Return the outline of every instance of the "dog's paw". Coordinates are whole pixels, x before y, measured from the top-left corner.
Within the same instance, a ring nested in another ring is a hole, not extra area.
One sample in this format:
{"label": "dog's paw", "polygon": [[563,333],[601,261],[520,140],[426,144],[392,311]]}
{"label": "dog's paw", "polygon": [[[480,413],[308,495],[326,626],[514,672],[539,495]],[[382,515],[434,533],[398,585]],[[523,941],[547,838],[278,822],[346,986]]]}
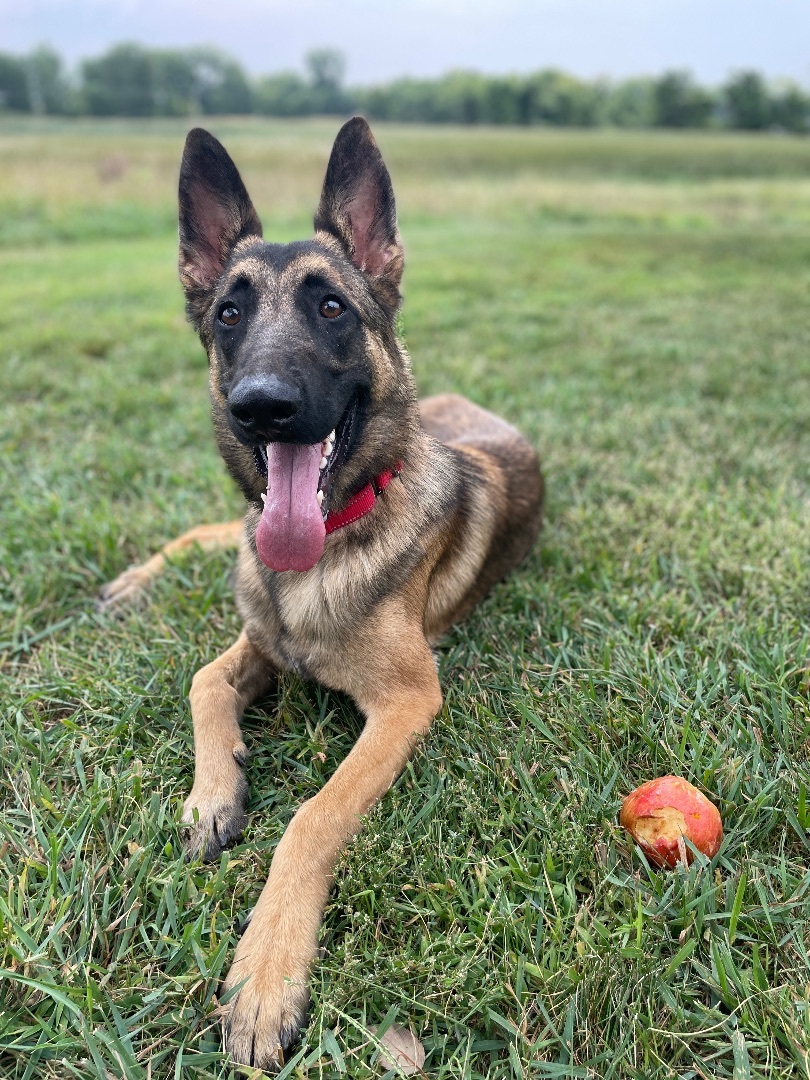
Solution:
{"label": "dog's paw", "polygon": [[221,852],[237,841],[242,835],[248,821],[244,809],[247,791],[246,781],[240,776],[239,781],[227,795],[216,792],[207,794],[193,790],[185,802],[181,823],[184,828],[183,841],[187,856],[191,858],[201,857],[204,861],[214,861],[220,856]]}
{"label": "dog's paw", "polygon": [[262,1068],[271,1073],[282,1068],[291,1048],[295,1045],[306,1022],[309,999],[306,968],[295,977],[284,977],[279,972],[255,971],[250,974],[245,963],[239,963],[238,953],[223,988],[226,993],[246,980],[233,999],[224,1006],[223,1026],[225,1047],[235,1063]]}
{"label": "dog's paw", "polygon": [[142,566],[137,566],[129,569],[101,587],[96,603],[96,609],[102,613],[116,612],[125,608],[139,605],[145,602],[152,579],[152,575]]}

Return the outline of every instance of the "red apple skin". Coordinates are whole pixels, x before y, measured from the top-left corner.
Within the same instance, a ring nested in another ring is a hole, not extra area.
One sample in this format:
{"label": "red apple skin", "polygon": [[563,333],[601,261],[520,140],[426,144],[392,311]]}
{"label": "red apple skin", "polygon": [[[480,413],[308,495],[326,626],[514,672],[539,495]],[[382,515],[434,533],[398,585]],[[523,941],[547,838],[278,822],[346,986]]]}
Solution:
{"label": "red apple skin", "polygon": [[645,783],[629,794],[622,804],[619,821],[645,853],[650,862],[662,867],[674,868],[680,861],[689,864],[693,858],[693,852],[686,847],[681,838],[685,837],[701,852],[711,859],[719,849],[723,833],[720,815],[713,803],[688,781],[676,776],[665,776]]}

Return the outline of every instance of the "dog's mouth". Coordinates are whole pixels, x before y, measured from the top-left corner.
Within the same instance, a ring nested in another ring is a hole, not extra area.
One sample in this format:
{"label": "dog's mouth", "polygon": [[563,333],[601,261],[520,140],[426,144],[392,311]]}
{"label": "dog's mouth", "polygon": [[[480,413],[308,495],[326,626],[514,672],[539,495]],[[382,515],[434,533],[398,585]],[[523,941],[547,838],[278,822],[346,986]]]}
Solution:
{"label": "dog's mouth", "polygon": [[295,570],[304,571],[311,569],[321,557],[326,534],[325,525],[335,477],[348,456],[357,404],[353,402],[337,427],[318,443],[310,445],[273,441],[253,449],[257,469],[267,480],[267,492],[262,494],[263,509],[256,533],[256,544],[259,557],[270,568],[277,571]]}

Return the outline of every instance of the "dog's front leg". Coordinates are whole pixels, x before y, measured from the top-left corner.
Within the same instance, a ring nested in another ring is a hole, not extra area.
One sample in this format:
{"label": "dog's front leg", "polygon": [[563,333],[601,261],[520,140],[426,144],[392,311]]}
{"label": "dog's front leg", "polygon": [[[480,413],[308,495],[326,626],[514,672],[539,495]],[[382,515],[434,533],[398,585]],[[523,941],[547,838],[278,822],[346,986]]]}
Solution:
{"label": "dog's front leg", "polygon": [[427,644],[418,631],[420,640],[410,663],[404,665],[401,650],[397,662],[377,672],[366,672],[365,684],[376,687],[354,695],[368,720],[358,742],[322,790],[298,809],[276,849],[268,879],[237,950],[223,990],[239,988],[226,1017],[226,1045],[237,1063],[278,1069],[305,1019],[308,1000],[308,971],[317,949],[318,931],[332,880],[333,867],[341,848],[359,831],[361,816],[388,790],[439,710],[442,700],[436,670]]}
{"label": "dog's front leg", "polygon": [[192,790],[185,802],[182,821],[189,826],[185,841],[189,855],[202,855],[207,861],[216,858],[227,845],[241,835],[246,823],[244,808],[247,791],[244,769],[246,751],[239,725],[244,709],[271,686],[275,673],[273,666],[250,642],[243,630],[236,643],[217,659],[198,671],[193,680],[189,696],[194,730],[195,756],[195,777]]}

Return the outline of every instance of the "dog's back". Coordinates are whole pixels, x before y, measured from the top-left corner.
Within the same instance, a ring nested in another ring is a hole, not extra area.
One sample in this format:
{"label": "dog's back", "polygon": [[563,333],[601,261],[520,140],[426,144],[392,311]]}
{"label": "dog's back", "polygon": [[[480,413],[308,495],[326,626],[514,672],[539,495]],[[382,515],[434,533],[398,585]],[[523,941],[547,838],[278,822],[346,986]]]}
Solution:
{"label": "dog's back", "polygon": [[459,395],[445,394],[421,400],[419,404],[422,424],[427,433],[457,453],[476,470],[483,470],[487,478],[485,498],[494,511],[491,537],[487,553],[472,588],[454,610],[448,613],[448,623],[438,627],[439,633],[450,624],[464,618],[491,588],[519,564],[532,548],[542,525],[543,481],[535,448],[514,427],[499,417]]}

